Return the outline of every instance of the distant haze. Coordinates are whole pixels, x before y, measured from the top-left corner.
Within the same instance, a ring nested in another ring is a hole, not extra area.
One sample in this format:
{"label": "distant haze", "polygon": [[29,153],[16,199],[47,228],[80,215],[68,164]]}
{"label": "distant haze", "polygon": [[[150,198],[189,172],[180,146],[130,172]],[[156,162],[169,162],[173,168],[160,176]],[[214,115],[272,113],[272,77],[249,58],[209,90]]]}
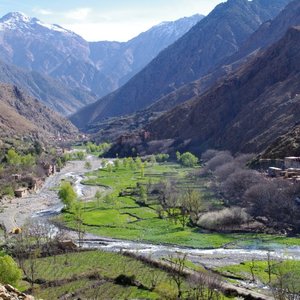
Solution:
{"label": "distant haze", "polygon": [[112,1],[102,0],[93,0],[81,1],[77,0],[57,1],[59,0],[48,1],[26,0],[27,1],[13,0],[2,0],[0,4],[0,15],[4,15],[9,12],[18,11],[22,12],[32,17],[37,17],[45,22],[58,24],[77,33],[89,41],[98,41],[107,40],[126,41],[134,37],[140,33],[163,21],[171,21],[186,16],[190,16],[197,13],[206,15],[218,4],[226,0],[217,0],[125,0],[116,0]]}

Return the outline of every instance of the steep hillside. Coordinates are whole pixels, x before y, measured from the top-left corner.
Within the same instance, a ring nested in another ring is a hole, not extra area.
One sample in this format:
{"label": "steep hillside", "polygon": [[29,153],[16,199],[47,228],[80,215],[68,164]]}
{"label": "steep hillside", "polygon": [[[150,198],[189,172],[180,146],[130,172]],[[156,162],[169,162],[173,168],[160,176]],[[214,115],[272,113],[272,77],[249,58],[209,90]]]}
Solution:
{"label": "steep hillside", "polygon": [[122,115],[134,112],[144,108],[163,96],[173,91],[180,86],[204,75],[211,69],[220,63],[224,58],[229,56],[236,52],[249,36],[265,21],[272,18],[278,14],[290,0],[277,0],[273,1],[257,0],[252,1],[242,0],[230,0],[219,5],[205,18],[198,23],[185,35],[161,53],[146,67],[121,88],[115,92],[101,99],[94,104],[80,111],[72,117],[72,121],[77,125],[82,128],[88,123],[96,122],[107,117]]}
{"label": "steep hillside", "polygon": [[77,133],[77,130],[70,122],[42,104],[37,100],[32,98],[23,92],[16,86],[4,84],[0,84],[0,105],[1,109],[0,120],[0,133],[1,137],[17,135],[18,136],[28,135],[39,136],[42,138],[46,138],[52,136],[56,136],[59,134],[62,136],[70,136]]}
{"label": "steep hillside", "polygon": [[236,152],[240,151],[247,152],[257,152],[263,150],[282,134],[299,121],[300,117],[300,31],[298,27],[290,28],[282,39],[237,71],[229,78],[210,90],[201,97],[197,97],[167,113],[154,122],[147,128],[151,133],[152,139],[165,139],[169,138],[185,140],[189,140],[189,148],[195,148],[198,152],[208,148],[219,148],[226,149]]}
{"label": "steep hillside", "polygon": [[60,80],[63,83],[70,87],[93,92],[99,97],[104,95],[116,89],[154,58],[158,53],[184,34],[203,17],[198,15],[172,22],[168,22],[158,25],[126,43],[106,42],[89,43],[76,34],[57,25],[46,24],[35,18],[28,17],[21,13],[9,13],[0,19],[0,58],[6,62],[13,64],[25,69],[39,72]]}
{"label": "steep hillside", "polygon": [[48,76],[46,76],[34,71],[28,71],[0,61],[0,82],[5,83],[12,84],[20,87],[32,96],[42,101],[47,106],[63,115],[68,115],[76,111],[86,105],[95,101],[94,96],[87,92],[74,88],[70,88],[66,86],[59,81]]}
{"label": "steep hillside", "polygon": [[277,139],[264,151],[260,157],[262,158],[275,159],[282,159],[289,156],[294,156],[299,157],[300,155],[300,125],[297,125],[291,129],[285,134],[281,136]]}
{"label": "steep hillside", "polygon": [[241,47],[241,49],[230,57],[226,58],[211,72],[204,76],[200,79],[187,84],[181,87],[175,91],[161,98],[150,107],[149,106],[150,111],[164,111],[170,109],[183,102],[203,93],[215,84],[219,80],[223,77],[226,76],[235,70],[259,51],[270,46],[282,38],[288,29],[293,26],[300,24],[300,3],[298,0],[294,0],[285,7],[275,18],[264,23],[249,37]]}

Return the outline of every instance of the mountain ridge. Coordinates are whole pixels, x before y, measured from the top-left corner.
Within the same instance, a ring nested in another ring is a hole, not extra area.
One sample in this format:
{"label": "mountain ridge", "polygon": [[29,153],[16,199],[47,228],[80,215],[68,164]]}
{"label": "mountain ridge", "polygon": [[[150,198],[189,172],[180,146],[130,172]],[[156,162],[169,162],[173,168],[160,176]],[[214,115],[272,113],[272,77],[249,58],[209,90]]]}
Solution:
{"label": "mountain ridge", "polygon": [[149,64],[122,87],[118,90],[103,98],[91,105],[81,110],[71,117],[72,122],[83,129],[88,123],[94,123],[109,117],[125,115],[144,108],[150,105],[157,100],[173,91],[184,84],[199,78],[212,68],[218,64],[221,60],[237,51],[242,44],[263,22],[278,14],[279,12],[289,0],[272,1],[272,5],[268,2],[261,0],[248,1],[246,0],[230,1],[219,5],[205,18],[199,22],[187,33],[178,40],[163,51]]}
{"label": "mountain ridge", "polygon": [[[0,59],[30,71],[36,71],[59,80],[70,88],[76,88],[96,94],[100,97],[114,90],[146,64],[162,50],[193,26],[202,16],[198,15],[157,26],[149,30],[126,43],[108,42],[89,43],[77,34],[58,25],[46,24],[36,18],[31,18],[19,13],[10,13],[0,18]],[[158,32],[167,26],[170,30],[164,33]],[[179,29],[177,24],[181,24]]]}
{"label": "mountain ridge", "polygon": [[[168,112],[148,126],[147,130],[151,133],[152,139],[167,139],[172,138],[192,141],[188,147],[202,149],[213,148],[226,149],[235,152],[242,151],[247,152],[252,151],[256,152],[261,151],[271,144],[277,138],[300,120],[300,27],[291,27],[282,39],[257,56],[250,62],[243,66],[229,78],[225,80],[201,96],[179,106]],[[164,127],[164,131],[159,130]]]}

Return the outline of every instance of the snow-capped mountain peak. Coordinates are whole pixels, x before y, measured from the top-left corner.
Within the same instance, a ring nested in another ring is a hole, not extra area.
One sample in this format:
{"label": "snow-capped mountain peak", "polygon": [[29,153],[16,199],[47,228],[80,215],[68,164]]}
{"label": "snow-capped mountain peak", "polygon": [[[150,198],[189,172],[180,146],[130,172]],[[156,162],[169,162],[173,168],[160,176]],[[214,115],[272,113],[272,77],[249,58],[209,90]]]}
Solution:
{"label": "snow-capped mountain peak", "polygon": [[33,26],[39,25],[50,30],[67,33],[72,34],[72,32],[63,28],[58,25],[45,23],[36,18],[32,18],[28,16],[21,12],[11,12],[3,16],[0,20],[0,31],[7,30],[28,29]]}

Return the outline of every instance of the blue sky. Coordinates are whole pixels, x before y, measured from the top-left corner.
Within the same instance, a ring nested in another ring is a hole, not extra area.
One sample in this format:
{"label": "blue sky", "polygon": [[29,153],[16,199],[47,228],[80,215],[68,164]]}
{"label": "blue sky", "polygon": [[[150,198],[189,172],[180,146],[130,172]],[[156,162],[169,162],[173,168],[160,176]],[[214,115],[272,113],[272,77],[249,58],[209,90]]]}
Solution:
{"label": "blue sky", "polygon": [[185,16],[190,16],[196,13],[207,14],[219,3],[226,0],[88,0],[84,1],[74,0],[8,0],[1,0],[0,5],[0,15],[4,15],[9,12],[16,11],[22,12],[29,16],[36,17],[45,22],[58,24],[79,34],[89,41],[112,40],[125,41],[133,37],[155,25],[163,21],[169,21],[178,19]]}

